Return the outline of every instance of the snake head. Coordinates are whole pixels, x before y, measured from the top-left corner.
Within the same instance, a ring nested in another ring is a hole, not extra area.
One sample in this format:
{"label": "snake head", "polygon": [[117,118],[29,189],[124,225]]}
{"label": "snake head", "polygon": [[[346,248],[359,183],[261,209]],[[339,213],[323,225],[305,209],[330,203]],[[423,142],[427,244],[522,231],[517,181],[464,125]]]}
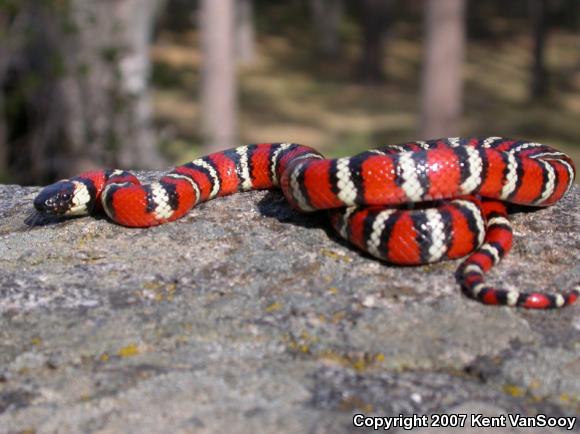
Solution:
{"label": "snake head", "polygon": [[92,209],[94,203],[94,199],[90,193],[85,183],[75,180],[62,180],[48,186],[43,189],[34,200],[34,207],[40,213],[45,215],[62,216],[75,216],[88,214]]}

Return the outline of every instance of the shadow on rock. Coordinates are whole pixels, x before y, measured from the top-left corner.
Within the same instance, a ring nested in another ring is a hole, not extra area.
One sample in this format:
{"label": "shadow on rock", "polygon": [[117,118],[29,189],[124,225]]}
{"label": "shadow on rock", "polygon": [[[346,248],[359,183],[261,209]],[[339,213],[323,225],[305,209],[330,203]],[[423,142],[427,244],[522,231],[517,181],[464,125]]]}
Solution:
{"label": "shadow on rock", "polygon": [[[85,218],[88,216],[66,216],[48,215],[40,213],[36,211],[32,211],[23,221],[26,226],[30,229],[37,227],[49,226],[67,223],[73,220],[76,220],[81,218]],[[99,220],[106,219],[106,217],[102,215],[97,215],[95,214],[87,217]]]}
{"label": "shadow on rock", "polygon": [[323,229],[328,237],[334,242],[355,252],[364,258],[376,260],[380,262],[377,258],[357,248],[337,234],[332,227],[326,210],[306,213],[293,209],[280,192],[274,191],[269,191],[257,204],[259,210],[262,215],[276,219],[280,222],[286,224],[290,224],[306,228],[312,228]]}

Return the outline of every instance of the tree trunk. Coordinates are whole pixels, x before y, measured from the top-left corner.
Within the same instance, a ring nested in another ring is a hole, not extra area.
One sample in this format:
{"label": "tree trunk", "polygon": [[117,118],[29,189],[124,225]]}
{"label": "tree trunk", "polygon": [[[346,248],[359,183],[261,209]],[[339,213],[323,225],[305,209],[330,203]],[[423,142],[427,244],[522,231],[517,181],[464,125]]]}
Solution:
{"label": "tree trunk", "polygon": [[249,64],[253,62],[255,58],[255,37],[253,1],[251,0],[237,0],[236,3],[236,49],[237,59],[240,64]]}
{"label": "tree trunk", "polygon": [[384,59],[384,54],[385,36],[388,25],[389,14],[392,4],[391,0],[363,0],[362,4],[363,8],[363,37],[362,56],[359,68],[359,76],[365,82],[372,84],[384,81],[383,63]]}
{"label": "tree trunk", "polygon": [[[75,43],[74,55],[69,57],[69,69],[74,70],[81,68],[81,74],[71,74],[62,82],[69,118],[66,128],[70,141],[77,156],[78,170],[93,164],[86,160],[100,160],[126,168],[156,168],[164,163],[157,150],[155,135],[152,129],[152,109],[149,91],[150,62],[149,47],[159,0],[111,0],[96,2],[76,0],[73,6],[74,21],[82,28]],[[88,144],[89,153],[85,153]]]}
{"label": "tree trunk", "polygon": [[343,0],[310,0],[311,12],[313,20],[314,32],[317,38],[316,45],[320,54],[328,59],[335,59],[339,57],[341,49],[340,42],[339,33],[343,12]]}
{"label": "tree trunk", "polygon": [[201,0],[201,26],[202,62],[201,71],[202,85],[201,94],[202,132],[205,146],[208,151],[215,151],[231,147],[237,144],[237,90],[234,48],[234,0]]}
{"label": "tree trunk", "polygon": [[119,154],[119,161],[124,167],[159,168],[163,161],[158,152],[156,136],[153,130],[153,110],[149,83],[151,72],[151,66],[149,48],[152,41],[155,21],[162,0],[127,0],[123,3],[116,3],[117,7],[116,16],[119,22],[125,24],[122,30],[123,38],[126,49],[120,61],[120,88],[132,107],[118,120],[126,126],[131,139],[125,140]]}
{"label": "tree trunk", "polygon": [[465,5],[465,0],[427,0],[425,22],[426,26],[422,86],[422,104],[421,137],[430,138],[458,135],[460,127],[459,123],[462,110],[462,66],[464,58],[465,34],[465,25],[464,21]]}
{"label": "tree trunk", "polygon": [[74,0],[67,2],[37,2],[33,0],[18,2],[18,16],[25,21],[23,43],[18,53],[13,53],[18,62],[12,62],[9,77],[1,84],[9,91],[2,96],[10,98],[11,114],[7,126],[9,163],[13,172],[25,176],[14,180],[23,183],[43,183],[91,168],[120,165],[124,167],[157,167],[163,164],[157,150],[151,124],[151,108],[148,91],[149,60],[148,49],[156,6],[160,0],[105,0],[97,2]]}
{"label": "tree trunk", "polygon": [[540,98],[546,94],[548,85],[548,76],[545,64],[545,47],[547,32],[546,14],[547,10],[547,4],[546,0],[530,0],[531,15],[532,19],[533,39],[533,60],[532,71],[531,96],[534,100]]}

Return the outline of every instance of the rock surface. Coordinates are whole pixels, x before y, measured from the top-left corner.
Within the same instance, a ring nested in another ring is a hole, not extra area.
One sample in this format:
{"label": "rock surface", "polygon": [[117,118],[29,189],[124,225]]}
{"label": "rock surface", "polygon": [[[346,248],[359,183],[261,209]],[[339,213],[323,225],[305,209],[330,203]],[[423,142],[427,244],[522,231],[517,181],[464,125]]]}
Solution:
{"label": "rock surface", "polygon": [[[555,417],[580,415],[580,304],[560,311],[537,312],[484,306],[463,297],[454,280],[455,262],[418,267],[392,267],[365,256],[335,239],[322,215],[300,215],[291,210],[277,192],[256,192],[219,199],[199,206],[181,221],[146,230],[121,228],[103,218],[85,217],[32,227],[24,223],[38,188],[0,185],[0,433],[78,433],[217,432],[342,433],[365,431],[352,427],[353,414],[388,416],[441,413],[545,415]],[[525,288],[565,288],[580,280],[580,187],[576,187],[554,208],[514,214],[515,244],[512,254],[490,274],[490,280]],[[509,424],[495,432],[515,432]],[[573,428],[580,432],[580,417]]]}

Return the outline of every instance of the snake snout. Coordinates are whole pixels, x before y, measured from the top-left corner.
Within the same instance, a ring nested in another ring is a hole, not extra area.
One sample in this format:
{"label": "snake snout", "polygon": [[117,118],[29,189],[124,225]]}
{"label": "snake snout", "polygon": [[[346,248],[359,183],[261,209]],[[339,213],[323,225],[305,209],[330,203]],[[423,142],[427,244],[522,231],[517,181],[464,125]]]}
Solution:
{"label": "snake snout", "polygon": [[33,203],[36,210],[40,213],[54,215],[62,215],[66,213],[70,210],[74,193],[74,186],[67,182],[58,182],[43,189],[36,197]]}

